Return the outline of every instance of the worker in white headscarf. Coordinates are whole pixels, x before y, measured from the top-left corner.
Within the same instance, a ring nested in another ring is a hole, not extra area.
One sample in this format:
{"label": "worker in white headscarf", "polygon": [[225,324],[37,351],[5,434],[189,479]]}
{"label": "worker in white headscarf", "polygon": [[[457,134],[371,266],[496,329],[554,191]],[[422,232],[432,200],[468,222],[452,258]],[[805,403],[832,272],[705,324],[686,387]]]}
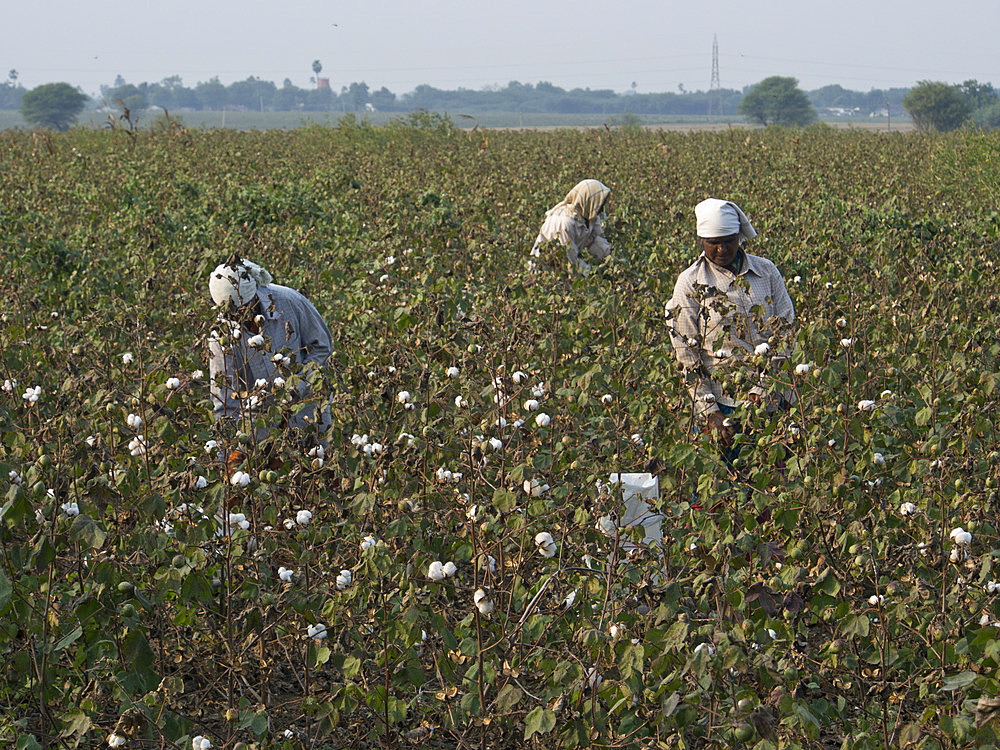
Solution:
{"label": "worker in white headscarf", "polygon": [[[671,327],[671,341],[677,357],[689,380],[696,414],[705,419],[725,444],[730,441],[737,428],[735,422],[727,417],[740,402],[736,397],[722,389],[720,372],[747,353],[780,358],[780,351],[771,352],[768,342],[772,327],[781,321],[791,323],[794,318],[794,308],[781,274],[771,261],[744,251],[744,243],[758,235],[744,212],[734,202],[711,198],[700,202],[695,209],[700,254],[696,261],[679,275],[666,311]],[[752,402],[759,399],[764,391],[755,385],[747,396]],[[757,305],[762,312],[759,317],[752,312]]]}
{"label": "worker in white headscarf", "polygon": [[562,201],[546,212],[546,217],[530,253],[537,258],[540,254],[540,247],[543,242],[555,241],[566,247],[567,255],[571,270],[587,273],[591,270],[590,266],[580,255],[584,250],[594,259],[600,261],[609,256],[612,247],[603,234],[601,215],[611,191],[607,186],[595,179],[586,179],[575,185]]}
{"label": "worker in white headscarf", "polygon": [[[315,307],[298,291],[274,283],[270,274],[255,263],[238,259],[214,268],[209,278],[209,291],[220,313],[219,322],[226,327],[222,335],[214,331],[209,341],[213,418],[252,420],[265,410],[272,396],[284,393],[284,379],[295,370],[295,361],[305,367],[298,374],[301,380],[287,393],[297,405],[309,401],[310,387],[307,381],[309,370],[324,365],[332,351],[332,338],[328,327]],[[293,407],[293,414],[288,422],[290,427],[315,429],[320,436],[331,423],[329,407],[326,402]],[[257,433],[259,440],[268,434],[265,430]]]}

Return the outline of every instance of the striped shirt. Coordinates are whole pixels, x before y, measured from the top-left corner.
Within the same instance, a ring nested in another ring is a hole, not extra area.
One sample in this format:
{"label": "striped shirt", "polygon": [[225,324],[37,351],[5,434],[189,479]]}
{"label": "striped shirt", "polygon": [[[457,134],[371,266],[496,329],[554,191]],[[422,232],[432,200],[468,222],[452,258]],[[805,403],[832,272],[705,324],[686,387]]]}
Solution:
{"label": "striped shirt", "polygon": [[781,274],[772,261],[744,252],[739,273],[715,265],[703,254],[678,276],[672,299],[665,306],[671,330],[671,341],[678,360],[692,381],[691,394],[696,402],[696,414],[706,415],[719,410],[718,405],[736,406],[738,401],[723,391],[720,381],[725,370],[770,337],[770,324],[780,321],[791,323],[794,319],[794,309]]}

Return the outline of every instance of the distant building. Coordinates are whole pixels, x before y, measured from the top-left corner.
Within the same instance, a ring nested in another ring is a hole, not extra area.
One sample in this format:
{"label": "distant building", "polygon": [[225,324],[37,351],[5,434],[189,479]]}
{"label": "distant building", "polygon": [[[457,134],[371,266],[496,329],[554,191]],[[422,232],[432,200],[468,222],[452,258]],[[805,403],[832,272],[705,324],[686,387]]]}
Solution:
{"label": "distant building", "polygon": [[323,88],[330,89],[330,82],[329,78],[325,77],[317,77],[316,82],[317,88],[321,89]]}

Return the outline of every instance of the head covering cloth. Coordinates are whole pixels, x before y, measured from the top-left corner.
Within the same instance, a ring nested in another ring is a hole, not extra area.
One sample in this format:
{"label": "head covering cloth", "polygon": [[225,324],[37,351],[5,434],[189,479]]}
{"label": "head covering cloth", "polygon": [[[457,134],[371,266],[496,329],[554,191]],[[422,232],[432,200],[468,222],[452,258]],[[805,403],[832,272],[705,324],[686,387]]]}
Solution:
{"label": "head covering cloth", "polygon": [[585,179],[575,185],[561,202],[546,212],[546,217],[563,206],[569,206],[576,213],[589,222],[596,218],[601,211],[612,189],[595,179]]}
{"label": "head covering cloth", "polygon": [[271,283],[273,279],[271,275],[257,264],[244,259],[237,266],[222,264],[216,267],[210,276],[209,289],[212,298],[217,306],[222,306],[232,302],[235,306],[240,307],[250,302],[256,295],[258,288]]}
{"label": "head covering cloth", "polygon": [[755,238],[758,234],[741,208],[732,202],[714,198],[709,198],[699,203],[695,208],[697,223],[697,235],[701,238],[718,238],[739,235],[741,243],[746,240]]}

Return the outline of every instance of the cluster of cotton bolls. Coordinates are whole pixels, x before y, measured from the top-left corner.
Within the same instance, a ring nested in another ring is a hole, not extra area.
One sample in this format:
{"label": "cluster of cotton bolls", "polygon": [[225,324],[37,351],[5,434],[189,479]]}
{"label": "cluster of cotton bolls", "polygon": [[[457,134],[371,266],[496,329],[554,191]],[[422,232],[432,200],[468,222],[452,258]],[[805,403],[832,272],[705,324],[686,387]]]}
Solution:
{"label": "cluster of cotton bolls", "polygon": [[910,502],[905,502],[900,505],[899,512],[903,517],[910,516],[917,514],[918,510],[914,503]]}
{"label": "cluster of cotton bolls", "polygon": [[199,735],[192,739],[192,750],[210,750],[213,746],[209,738]]}
{"label": "cluster of cotton bolls", "polygon": [[353,583],[353,575],[351,570],[347,569],[342,569],[336,579],[336,586],[338,590],[345,590]]}
{"label": "cluster of cotton bolls", "polygon": [[546,558],[552,558],[557,554],[558,547],[552,536],[549,532],[539,532],[534,539],[537,550],[539,554]]}
{"label": "cluster of cotton bolls", "polygon": [[315,464],[314,468],[320,468],[323,466],[325,458],[325,449],[323,445],[316,445],[307,452],[307,457],[311,459],[313,464]]}
{"label": "cluster of cotton bolls", "polygon": [[265,345],[265,338],[262,334],[257,334],[250,337],[247,341],[247,345],[253,348],[263,348]]}
{"label": "cluster of cotton bolls", "polygon": [[34,386],[26,389],[22,397],[30,405],[34,404],[40,399],[41,391],[41,386]]}
{"label": "cluster of cotton bolls", "polygon": [[228,516],[228,528],[233,529],[238,528],[246,531],[250,526],[250,522],[243,513],[234,513],[230,512]]}
{"label": "cluster of cotton bolls", "polygon": [[15,379],[5,379],[2,387],[5,392],[9,394],[13,394],[17,390],[18,381]]}
{"label": "cluster of cotton bolls", "polygon": [[440,466],[436,472],[436,477],[438,482],[447,483],[458,483],[464,476],[462,472],[452,471]]}
{"label": "cluster of cotton bolls", "polygon": [[415,409],[415,405],[412,401],[412,397],[409,391],[404,390],[397,393],[397,401],[402,404],[405,410],[411,410]]}
{"label": "cluster of cotton bolls", "polygon": [[369,549],[376,547],[377,541],[375,537],[369,535],[363,538],[359,546],[361,551],[364,552]]}
{"label": "cluster of cotton bolls", "polygon": [[60,506],[62,511],[69,517],[74,517],[80,514],[78,503],[74,501],[71,501],[64,503]]}
{"label": "cluster of cotton bolls", "polygon": [[955,562],[968,558],[968,548],[972,540],[972,534],[961,527],[957,527],[951,531],[950,537],[955,544],[950,553],[950,561]]}
{"label": "cluster of cotton bolls", "polygon": [[126,418],[126,422],[130,428],[137,432],[141,429],[143,422],[142,417],[138,415],[133,413],[129,413]]}
{"label": "cluster of cotton bolls", "polygon": [[272,357],[272,362],[279,366],[285,367],[289,367],[291,363],[290,356],[280,353],[275,353]]}
{"label": "cluster of cotton bolls", "polygon": [[433,561],[428,568],[427,576],[433,581],[440,581],[447,577],[451,577],[455,575],[457,571],[457,566],[452,562],[443,563],[440,561]]}
{"label": "cluster of cotton bolls", "polygon": [[351,438],[352,444],[367,456],[376,456],[381,454],[384,450],[384,446],[379,442],[371,442],[368,434],[360,435],[356,433]]}
{"label": "cluster of cotton bolls", "polygon": [[114,748],[118,748],[127,743],[127,738],[114,732],[112,732],[107,739],[107,743],[109,747]]}

